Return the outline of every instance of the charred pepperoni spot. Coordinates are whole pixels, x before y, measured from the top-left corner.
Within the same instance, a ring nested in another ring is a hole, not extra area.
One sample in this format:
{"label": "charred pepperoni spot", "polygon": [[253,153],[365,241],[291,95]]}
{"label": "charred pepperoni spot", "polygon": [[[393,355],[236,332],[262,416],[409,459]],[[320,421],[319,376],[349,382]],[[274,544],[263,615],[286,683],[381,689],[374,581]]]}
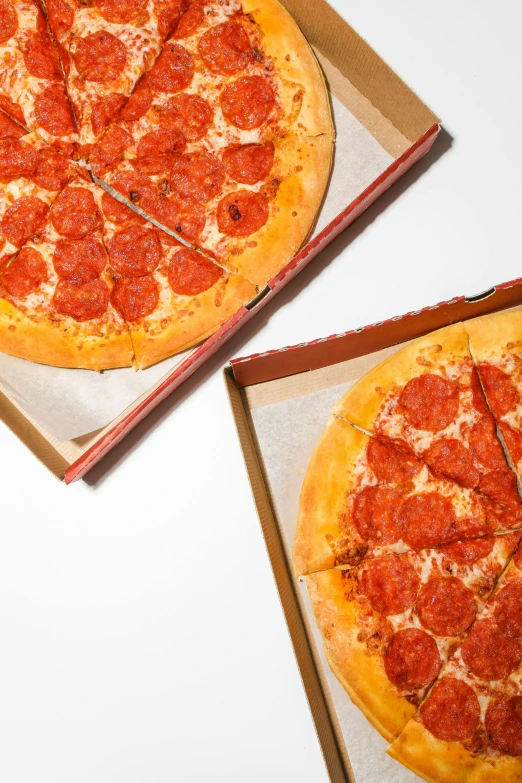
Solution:
{"label": "charred pepperoni spot", "polygon": [[478,484],[480,474],[471,452],[459,440],[450,438],[442,438],[435,441],[423,455],[425,461],[433,471],[444,475],[465,487],[472,488]]}
{"label": "charred pepperoni spot", "polygon": [[244,28],[235,21],[228,21],[210,28],[201,38],[198,44],[198,53],[211,72],[228,75],[236,73],[246,68],[253,59],[252,49],[249,38]]}
{"label": "charred pepperoni spot", "polygon": [[409,496],[401,505],[398,516],[400,533],[403,540],[416,551],[426,548],[431,548],[443,543],[448,543],[456,537],[456,516],[451,501],[437,492],[432,492],[426,494]]}
{"label": "charred pepperoni spot", "polygon": [[92,192],[85,188],[67,186],[60,194],[54,203],[51,212],[52,223],[57,232],[72,239],[78,239],[102,226],[101,216],[96,206]]}
{"label": "charred pepperoni spot", "polygon": [[412,691],[428,686],[436,677],[440,668],[441,662],[436,642],[430,635],[420,629],[408,628],[399,631],[394,635],[384,655],[384,664],[386,673],[390,681],[402,691]]}
{"label": "charred pepperoni spot", "polygon": [[16,247],[20,247],[35,235],[36,231],[43,221],[49,209],[48,205],[38,198],[29,196],[18,198],[5,213],[2,219],[1,228],[4,237]]}
{"label": "charred pepperoni spot", "polygon": [[491,471],[481,476],[478,487],[478,491],[499,503],[503,504],[507,507],[518,510],[522,510],[520,496],[518,495],[515,475],[511,470],[506,467],[505,469]]}
{"label": "charred pepperoni spot", "polygon": [[490,701],[485,716],[485,725],[490,745],[497,750],[512,756],[522,756],[522,696],[515,696],[502,695]]}
{"label": "charred pepperoni spot", "polygon": [[494,616],[498,627],[502,632],[514,637],[518,637],[522,636],[522,583],[519,581],[514,581],[497,593],[494,604]]}
{"label": "charred pepperoni spot", "polygon": [[487,413],[477,422],[473,426],[469,434],[468,439],[469,444],[477,460],[485,468],[490,470],[501,469],[505,469],[506,462],[500,442],[496,434],[496,429],[494,420],[491,414]]}
{"label": "charred pepperoni spot", "polygon": [[70,176],[70,166],[69,162],[62,154],[50,147],[45,147],[37,151],[35,168],[30,178],[40,187],[52,191],[58,191],[63,189],[69,180]]}
{"label": "charred pepperoni spot", "polygon": [[66,0],[46,0],[46,4],[50,26],[56,39],[61,41],[69,31],[72,26],[74,19],[74,10]]}
{"label": "charred pepperoni spot", "polygon": [[36,167],[37,157],[36,150],[31,146],[21,141],[8,139],[0,144],[0,182],[7,183],[20,177],[27,177],[31,175]]}
{"label": "charred pepperoni spot", "polygon": [[141,223],[145,222],[143,217],[115,198],[105,191],[102,196],[101,203],[102,210],[105,217],[112,222],[119,225],[129,222],[137,223]]}
{"label": "charred pepperoni spot", "polygon": [[111,300],[113,305],[127,321],[132,322],[148,315],[153,312],[157,305],[159,300],[159,288],[157,282],[151,274],[138,277],[124,277],[117,280],[112,293]]}
{"label": "charred pepperoni spot", "polygon": [[441,547],[440,551],[445,555],[460,565],[472,565],[480,559],[487,557],[492,552],[496,539],[492,536],[484,536],[486,537],[466,541],[458,542]]}
{"label": "charred pepperoni spot", "polygon": [[23,59],[28,72],[35,77],[48,80],[61,80],[62,76],[58,52],[48,34],[43,32],[28,32],[23,43]]}
{"label": "charred pepperoni spot", "polygon": [[181,93],[169,99],[160,109],[159,121],[162,127],[167,127],[181,132],[187,141],[192,142],[200,140],[207,132],[213,122],[214,113],[207,101],[197,95]]}
{"label": "charred pepperoni spot", "polygon": [[104,131],[116,117],[125,103],[126,99],[123,94],[113,92],[99,99],[93,104],[91,116],[91,126],[93,134],[97,137],[101,135]]}
{"label": "charred pepperoni spot", "polygon": [[177,39],[187,38],[194,34],[204,21],[204,0],[193,0],[186,12],[183,15],[173,37]]}
{"label": "charred pepperoni spot", "polygon": [[359,534],[366,540],[374,540],[381,544],[396,542],[400,537],[400,532],[398,528],[398,511],[402,497],[397,491],[389,487],[375,486],[368,486],[355,495],[353,505],[353,520]]}
{"label": "charred pepperoni spot", "polygon": [[412,455],[408,455],[393,446],[391,442],[377,437],[370,439],[367,449],[367,457],[368,465],[380,482],[402,484],[412,479],[422,468],[422,463]]}
{"label": "charred pepperoni spot", "polygon": [[517,400],[517,391],[508,374],[497,367],[488,363],[479,364],[479,375],[492,411],[494,415],[498,418],[502,417],[515,407]]}
{"label": "charred pepperoni spot", "polygon": [[454,383],[435,374],[424,374],[409,381],[404,388],[399,398],[399,402],[407,422],[417,429],[437,432],[444,429],[455,420],[458,414],[459,400],[458,391]]}
{"label": "charred pepperoni spot", "polygon": [[76,130],[70,107],[65,89],[63,85],[59,83],[53,83],[48,87],[36,98],[34,111],[36,119],[40,126],[53,136],[65,136],[75,132]]}
{"label": "charred pepperoni spot", "polygon": [[90,234],[81,239],[60,239],[56,244],[53,259],[53,264],[58,276],[76,283],[83,283],[98,278],[105,267],[107,260],[104,248],[100,241]]}
{"label": "charred pepperoni spot", "polygon": [[122,24],[126,24],[132,21],[146,9],[147,4],[147,0],[95,0],[95,6],[103,18],[110,23]]}
{"label": "charred pepperoni spot", "polygon": [[106,312],[109,300],[109,289],[104,280],[98,279],[78,284],[67,280],[60,280],[57,284],[53,298],[53,306],[58,313],[71,317],[77,321],[81,322],[100,317]]}
{"label": "charred pepperoni spot", "polygon": [[171,288],[176,294],[188,296],[197,296],[212,287],[222,276],[223,270],[194,250],[184,248],[175,253],[170,262],[168,270],[168,277]]}
{"label": "charred pepperoni spot", "polygon": [[274,159],[274,146],[272,142],[268,142],[264,144],[253,144],[236,147],[232,147],[225,150],[222,157],[227,174],[235,181],[239,183],[250,184],[254,184],[267,178],[272,168]]}
{"label": "charred pepperoni spot", "polygon": [[221,192],[225,176],[223,164],[215,155],[205,152],[196,152],[174,158],[171,162],[169,181],[173,192],[182,198],[192,198],[199,202],[207,203]]}
{"label": "charred pepperoni spot", "polygon": [[445,677],[436,683],[420,710],[420,717],[425,727],[436,737],[447,742],[463,741],[471,737],[479,726],[480,714],[480,707],[477,697],[471,687],[462,681],[451,677]]}
{"label": "charred pepperoni spot", "polygon": [[41,254],[32,248],[24,247],[20,252],[15,259],[5,271],[0,279],[0,286],[6,290],[8,294],[19,299],[23,299],[30,294],[38,290],[43,283],[47,281],[48,276],[45,262]]}
{"label": "charred pepperoni spot", "polygon": [[416,606],[416,610],[423,626],[433,633],[440,636],[455,636],[466,630],[474,620],[477,608],[473,593],[457,577],[442,577],[431,579],[422,586]]}
{"label": "charred pepperoni spot", "polygon": [[503,632],[491,620],[482,620],[474,625],[461,648],[462,659],[475,675],[486,680],[500,680],[509,676],[519,664],[522,658],[522,640],[514,638]]}
{"label": "charred pepperoni spot", "polygon": [[149,274],[155,270],[162,259],[163,254],[157,231],[152,229],[137,225],[129,225],[114,235],[109,241],[107,247],[112,268],[115,273],[124,277],[131,277]]}
{"label": "charred pepperoni spot", "polygon": [[269,213],[268,202],[261,193],[244,190],[239,190],[229,194],[220,201],[217,208],[217,221],[220,232],[232,237],[244,237],[255,233],[265,225],[268,219]]}
{"label": "charred pepperoni spot", "polygon": [[111,185],[120,193],[131,202],[145,211],[154,211],[158,196],[156,188],[148,178],[142,176],[130,174],[126,172],[117,172],[111,180]]}
{"label": "charred pepperoni spot", "polygon": [[156,213],[157,219],[167,227],[189,241],[195,241],[199,236],[203,230],[206,220],[204,209],[202,205],[190,199],[182,199],[174,196],[160,198],[157,204]]}
{"label": "charred pepperoni spot", "polygon": [[15,34],[18,28],[18,21],[17,14],[13,5],[9,0],[0,0],[0,46],[8,42]]}
{"label": "charred pepperoni spot", "polygon": [[194,74],[194,63],[192,55],[182,46],[178,44],[167,43],[160,56],[147,76],[147,84],[153,92],[172,94],[186,89],[192,81]]}
{"label": "charred pepperoni spot", "polygon": [[152,94],[150,89],[145,82],[141,82],[130,97],[127,103],[120,113],[121,119],[129,122],[137,120],[146,114],[152,105]]}
{"label": "charred pepperoni spot", "polygon": [[146,134],[140,139],[137,150],[137,159],[132,161],[133,166],[139,171],[147,175],[154,175],[168,172],[173,162],[173,156],[180,156],[186,146],[186,140],[180,132],[172,129],[160,129]]}
{"label": "charred pepperoni spot", "polygon": [[220,98],[221,109],[226,120],[233,125],[244,130],[249,130],[260,127],[268,118],[275,104],[275,97],[273,89],[269,81],[261,76],[245,76],[228,85],[222,92]]}
{"label": "charred pepperoni spot", "polygon": [[130,134],[124,129],[117,125],[112,125],[100,141],[93,145],[89,158],[89,162],[93,171],[96,176],[100,176],[115,167],[121,162],[126,147],[132,144],[133,140]]}
{"label": "charred pepperoni spot", "polygon": [[369,560],[363,571],[360,581],[361,592],[368,598],[373,609],[386,616],[398,614],[405,611],[415,603],[419,586],[419,579],[412,565],[404,558],[392,554]]}
{"label": "charred pepperoni spot", "polygon": [[124,44],[109,32],[103,31],[98,31],[78,40],[76,48],[72,56],[80,77],[84,80],[104,83],[118,78],[124,69],[127,59],[126,50]]}

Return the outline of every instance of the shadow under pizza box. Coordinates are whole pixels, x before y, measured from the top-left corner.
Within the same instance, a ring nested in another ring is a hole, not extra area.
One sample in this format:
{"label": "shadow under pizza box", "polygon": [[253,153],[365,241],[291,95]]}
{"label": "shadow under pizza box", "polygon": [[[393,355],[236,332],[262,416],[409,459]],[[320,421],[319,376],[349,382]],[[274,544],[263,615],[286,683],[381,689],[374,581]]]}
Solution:
{"label": "shadow under pizza box", "polygon": [[[145,389],[132,380],[133,371],[110,371],[103,374],[97,386],[103,398],[112,399],[114,405],[103,421],[83,415],[80,431],[67,429],[75,426],[74,411],[83,410],[82,401],[88,398],[88,390],[78,382],[78,375],[62,377],[59,395],[53,400],[54,381],[46,382],[42,369],[38,374],[40,391],[19,386],[15,394],[14,384],[0,384],[0,417],[55,475],[69,483],[83,476],[151,411],[180,385],[322,250],[430,149],[440,129],[438,119],[413,92],[324,0],[281,0],[298,23],[313,48],[324,70],[331,96],[337,136],[331,181],[314,230],[308,243],[267,285],[250,304],[243,307],[212,336],[190,351],[156,366]],[[118,396],[116,382],[126,384],[121,372],[128,372],[129,388],[140,390]],[[52,434],[57,409],[61,426]],[[26,368],[25,375],[31,376],[31,368]],[[79,373],[83,371],[70,370],[63,373]]]}
{"label": "shadow under pizza box", "polygon": [[355,381],[409,341],[452,323],[498,311],[522,307],[522,277],[475,296],[458,298],[342,334],[234,360],[224,370],[225,380],[254,499],[291,639],[331,783],[412,783],[421,779],[385,754],[387,743],[367,721],[350,699],[331,671],[325,657],[321,636],[314,619],[305,584],[293,576],[291,564],[292,546],[299,505],[300,490],[311,455],[328,421],[332,407]]}

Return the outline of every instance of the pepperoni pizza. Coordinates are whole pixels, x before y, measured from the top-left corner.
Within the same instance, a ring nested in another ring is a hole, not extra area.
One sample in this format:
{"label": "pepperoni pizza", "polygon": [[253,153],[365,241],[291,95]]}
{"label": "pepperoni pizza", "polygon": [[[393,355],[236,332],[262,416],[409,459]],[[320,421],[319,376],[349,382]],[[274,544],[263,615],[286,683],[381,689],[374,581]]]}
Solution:
{"label": "pepperoni pizza", "polygon": [[[275,0],[109,0],[82,3],[67,0],[0,0],[0,45],[5,69],[0,69],[0,179],[6,187],[0,203],[0,349],[25,358],[61,366],[99,369],[126,366],[144,367],[204,340],[252,298],[295,254],[310,232],[329,178],[334,134],[326,87],[315,57],[293,20]],[[61,227],[57,227],[58,214],[65,216]]]}
{"label": "pepperoni pizza", "polygon": [[522,505],[513,468],[521,469],[515,436],[520,437],[522,315],[519,310],[450,326],[412,342],[354,384],[333,410],[334,414],[312,457],[303,486],[293,554],[295,573],[304,576],[331,668],[353,700],[385,738],[393,741],[389,754],[432,783],[515,781],[522,779],[522,549]]}

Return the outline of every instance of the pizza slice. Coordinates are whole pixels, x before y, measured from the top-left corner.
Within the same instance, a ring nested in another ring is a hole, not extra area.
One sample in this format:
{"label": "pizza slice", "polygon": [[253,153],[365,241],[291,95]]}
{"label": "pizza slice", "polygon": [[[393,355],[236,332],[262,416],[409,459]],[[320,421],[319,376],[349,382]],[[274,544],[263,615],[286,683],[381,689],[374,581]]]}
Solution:
{"label": "pizza slice", "polygon": [[98,204],[104,215],[104,232],[111,270],[115,282],[111,300],[128,324],[135,354],[135,367],[144,368],[172,354],[188,348],[206,338],[256,295],[256,288],[241,278],[231,274],[194,250],[185,248],[169,235],[147,222],[142,217],[106,192],[98,189]]}
{"label": "pizza slice", "polygon": [[496,432],[495,422],[484,397],[470,353],[467,333],[463,324],[457,323],[414,341],[377,366],[354,385],[334,409],[334,413],[365,429],[401,443],[426,462],[435,473],[443,475],[519,513],[522,508],[515,477],[508,464]]}
{"label": "pizza slice", "polygon": [[453,650],[462,640],[492,591],[497,580],[520,540],[520,532],[500,536],[491,536],[417,553],[390,554],[366,560],[357,568],[333,569],[306,576],[306,582],[315,616],[323,637],[326,656],[333,671],[354,702],[383,736],[390,741],[402,731]]}
{"label": "pizza slice", "polygon": [[388,750],[391,756],[427,780],[436,783],[454,783],[458,781],[475,781],[479,783],[516,783],[522,778],[522,558],[519,550],[498,582],[495,591],[462,645],[450,661],[419,710]]}
{"label": "pizza slice", "polygon": [[97,187],[80,172],[56,198],[43,224],[5,268],[0,277],[0,329],[1,351],[46,364],[99,370],[130,365],[133,359],[133,349],[127,325],[110,300],[113,284],[102,234],[103,221],[95,199]]}
{"label": "pizza slice", "polygon": [[380,437],[371,437],[343,420],[333,416],[314,452],[303,483],[293,553],[294,572],[297,576],[343,565],[357,565],[365,558],[412,550],[417,552],[440,545],[522,527],[522,515],[442,476],[435,476],[426,464],[406,450],[401,450],[394,441]]}
{"label": "pizza slice", "polygon": [[36,0],[2,0],[0,6],[0,109],[27,129],[38,132],[45,140],[58,146],[68,154],[72,154],[76,148],[78,137],[65,87],[58,49],[50,34],[40,3]]}
{"label": "pizza slice", "polygon": [[465,325],[470,338],[471,349],[476,362],[480,380],[512,464],[520,480],[522,473],[522,311],[514,310],[467,321]]}

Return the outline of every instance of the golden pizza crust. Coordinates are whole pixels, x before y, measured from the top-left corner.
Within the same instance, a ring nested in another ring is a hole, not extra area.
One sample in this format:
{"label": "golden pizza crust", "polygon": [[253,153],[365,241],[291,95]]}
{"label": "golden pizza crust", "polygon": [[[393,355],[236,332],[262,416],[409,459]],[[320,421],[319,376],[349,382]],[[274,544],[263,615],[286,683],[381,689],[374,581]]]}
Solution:
{"label": "golden pizza crust", "polygon": [[483,757],[473,755],[458,742],[446,742],[433,736],[416,718],[409,721],[404,730],[387,750],[388,754],[430,783],[519,783],[522,778],[522,757],[498,756],[489,762]]}
{"label": "golden pizza crust", "polygon": [[495,361],[512,354],[522,354],[522,310],[515,310],[493,314],[466,321],[464,325],[469,336],[471,351],[477,362]]}
{"label": "golden pizza crust", "polygon": [[339,519],[344,507],[347,493],[353,490],[355,480],[354,469],[360,455],[370,438],[343,420],[332,417],[312,456],[304,481],[301,493],[299,513],[293,548],[293,571],[298,576],[332,568],[336,565],[335,545],[342,537],[339,527]]}
{"label": "golden pizza crust", "polygon": [[406,698],[399,695],[386,676],[381,652],[370,654],[364,641],[357,640],[362,628],[361,611],[356,601],[346,600],[346,587],[342,570],[334,569],[306,576],[306,581],[316,620],[323,636],[324,647],[330,666],[352,700],[384,738],[390,741],[400,733],[417,709]]}
{"label": "golden pizza crust", "polygon": [[323,199],[330,173],[333,150],[331,139],[325,135],[316,138],[306,139],[287,138],[276,143],[274,164],[267,187],[276,180],[279,184],[275,196],[271,201],[268,221],[259,231],[246,237],[231,238],[224,236],[217,249],[214,244],[202,244],[202,250],[217,254],[222,264],[258,286],[263,286],[289,262],[302,246],[310,233]]}
{"label": "golden pizza crust", "polygon": [[245,0],[242,4],[245,14],[251,14],[263,32],[262,45],[265,52],[273,61],[280,86],[284,112],[284,119],[281,124],[284,131],[295,135],[312,136],[323,134],[335,135],[327,86],[321,69],[308,42],[294,20],[285,8],[276,0]]}
{"label": "golden pizza crust", "polygon": [[59,367],[87,369],[98,371],[131,366],[133,359],[133,348],[127,327],[123,324],[115,324],[103,334],[103,325],[98,332],[88,334],[89,330],[71,319],[54,320],[48,317],[32,318],[7,301],[0,299],[0,350],[11,355],[40,363]]}
{"label": "golden pizza crust", "polygon": [[429,372],[436,371],[437,367],[457,363],[463,359],[470,359],[467,333],[462,323],[456,323],[417,339],[380,364],[375,367],[355,384],[350,389],[334,408],[333,413],[373,433],[375,420],[383,402],[393,387],[401,388],[413,378]]}
{"label": "golden pizza crust", "polygon": [[154,313],[140,322],[129,325],[132,342],[134,348],[136,369],[143,369],[169,356],[187,349],[211,335],[242,306],[255,296],[256,288],[251,283],[236,276],[228,276],[225,272],[223,277],[213,286],[198,296],[182,296],[174,294],[169,288],[165,295],[171,300],[167,304],[170,315],[164,319],[155,318]]}

